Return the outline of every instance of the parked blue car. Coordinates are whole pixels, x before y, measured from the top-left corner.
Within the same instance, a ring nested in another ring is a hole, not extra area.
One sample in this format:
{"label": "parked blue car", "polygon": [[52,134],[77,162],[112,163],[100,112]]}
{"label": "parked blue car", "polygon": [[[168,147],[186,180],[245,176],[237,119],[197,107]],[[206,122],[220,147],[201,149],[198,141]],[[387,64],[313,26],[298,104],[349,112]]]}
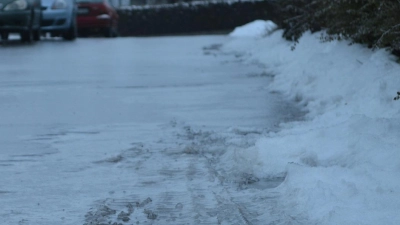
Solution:
{"label": "parked blue car", "polygon": [[49,33],[53,37],[62,37],[66,40],[72,40],[76,39],[77,35],[76,16],[77,8],[75,0],[42,0],[42,20],[41,27],[42,33]]}

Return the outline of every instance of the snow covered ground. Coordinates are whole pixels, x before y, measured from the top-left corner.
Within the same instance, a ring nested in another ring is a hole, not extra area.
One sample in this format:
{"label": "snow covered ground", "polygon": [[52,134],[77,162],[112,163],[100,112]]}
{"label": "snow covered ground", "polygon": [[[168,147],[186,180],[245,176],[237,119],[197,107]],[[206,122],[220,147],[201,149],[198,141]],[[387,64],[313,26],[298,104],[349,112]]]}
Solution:
{"label": "snow covered ground", "polygon": [[[252,162],[252,173],[259,177],[272,176],[286,176],[285,181],[275,190],[281,194],[277,206],[284,216],[293,220],[290,224],[350,224],[355,225],[400,224],[400,101],[393,101],[400,89],[400,66],[394,57],[384,50],[373,51],[357,44],[351,46],[347,41],[323,43],[319,41],[320,33],[313,34],[307,33],[301,38],[294,51],[290,51],[293,44],[281,39],[282,31],[278,30],[268,36],[268,30],[261,36],[258,27],[268,25],[268,21],[263,24],[258,21],[251,23],[232,33],[232,39],[222,50],[229,52],[240,52],[245,54],[244,63],[258,62],[267,65],[266,72],[276,75],[268,88],[272,91],[283,93],[287,98],[295,100],[307,110],[306,119],[302,121],[282,124],[280,132],[271,132],[258,140],[255,146],[243,150],[242,156]],[[234,168],[240,168],[244,165],[237,164]],[[251,31],[255,31],[253,37],[249,37]],[[235,156],[225,156],[231,159]]]}
{"label": "snow covered ground", "polygon": [[[99,39],[80,39],[70,43],[48,40],[32,45],[11,44],[1,49],[0,135],[0,224],[74,225],[127,224],[192,224],[345,225],[398,225],[400,221],[400,138],[400,101],[393,100],[400,88],[399,67],[395,58],[383,50],[372,51],[359,45],[349,45],[345,42],[320,43],[318,34],[305,34],[293,52],[290,43],[281,38],[282,31],[270,22],[257,21],[235,29],[229,37],[219,36]],[[97,46],[105,44],[111,46],[107,54]],[[53,52],[62,52],[55,61]]]}
{"label": "snow covered ground", "polygon": [[[265,189],[278,186],[283,177],[256,177],[251,172],[252,161],[240,151],[254,145],[261,134],[278,129],[277,124],[298,119],[302,114],[292,103],[276,93],[270,93],[266,86],[271,80],[271,74],[265,73],[263,65],[257,63],[246,65],[240,64],[242,54],[223,53],[219,50],[230,38],[222,35],[203,36],[142,38],[84,38],[71,42],[48,38],[34,44],[21,44],[16,38],[2,45],[0,55],[0,224],[39,225],[59,225],[150,224],[258,224],[273,220],[268,209],[274,208],[277,193]],[[236,154],[232,162],[227,151]],[[231,170],[237,163],[241,166],[240,170]],[[106,51],[98,46],[110,46]]]}

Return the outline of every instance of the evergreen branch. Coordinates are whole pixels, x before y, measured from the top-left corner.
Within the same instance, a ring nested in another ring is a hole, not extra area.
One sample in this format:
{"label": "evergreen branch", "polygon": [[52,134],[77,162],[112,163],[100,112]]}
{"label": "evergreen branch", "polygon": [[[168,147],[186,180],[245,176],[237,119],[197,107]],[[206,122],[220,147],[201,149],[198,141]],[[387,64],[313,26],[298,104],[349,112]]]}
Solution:
{"label": "evergreen branch", "polygon": [[376,42],[375,47],[378,48],[381,46],[383,38],[387,35],[391,33],[392,33],[393,30],[397,28],[400,28],[400,24],[397,24],[393,26],[389,29],[382,33],[382,34]]}

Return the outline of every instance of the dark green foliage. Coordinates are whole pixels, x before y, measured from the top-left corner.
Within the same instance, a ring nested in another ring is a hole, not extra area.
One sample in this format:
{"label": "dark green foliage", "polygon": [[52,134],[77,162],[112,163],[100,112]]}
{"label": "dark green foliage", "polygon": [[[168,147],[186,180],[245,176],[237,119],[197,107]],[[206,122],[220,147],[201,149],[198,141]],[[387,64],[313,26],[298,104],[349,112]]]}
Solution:
{"label": "dark green foliage", "polygon": [[319,15],[318,11],[320,7],[320,2],[313,0],[281,0],[278,4],[280,4],[282,21],[281,25],[284,30],[283,36],[288,40],[297,41],[301,37],[303,33],[309,30],[314,31],[318,31],[324,25],[324,21],[318,19]]}
{"label": "dark green foliage", "polygon": [[395,51],[400,50],[400,0],[283,0],[279,2],[284,17],[282,26],[285,30],[284,37],[290,40],[297,41],[305,31],[309,30],[314,31],[321,29],[327,30],[327,35],[322,38],[326,41],[337,39],[348,39],[354,42],[368,45],[373,48],[382,48],[387,47]]}
{"label": "dark green foliage", "polygon": [[241,2],[207,2],[199,4],[191,3],[174,4],[155,6],[134,7],[125,9],[120,9],[118,12],[120,16],[119,31],[121,36],[146,36],[150,35],[181,34],[208,32],[216,31],[231,30],[238,26],[248,23],[257,19],[269,20],[277,20],[279,10],[277,10],[276,5],[273,1],[247,1]]}

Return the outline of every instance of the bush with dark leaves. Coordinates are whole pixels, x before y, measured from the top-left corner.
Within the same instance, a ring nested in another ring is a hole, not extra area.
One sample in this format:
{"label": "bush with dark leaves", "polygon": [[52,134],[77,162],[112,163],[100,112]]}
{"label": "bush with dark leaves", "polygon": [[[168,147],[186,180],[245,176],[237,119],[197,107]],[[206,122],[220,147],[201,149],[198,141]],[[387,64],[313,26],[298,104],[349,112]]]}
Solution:
{"label": "bush with dark leaves", "polygon": [[325,41],[346,39],[356,43],[360,43],[372,48],[387,48],[396,52],[400,52],[400,0],[303,0],[282,0],[278,2],[282,11],[283,18],[282,25],[285,31],[284,36],[287,40],[297,41],[305,31],[318,31],[322,29],[326,30],[326,35],[321,38]]}

